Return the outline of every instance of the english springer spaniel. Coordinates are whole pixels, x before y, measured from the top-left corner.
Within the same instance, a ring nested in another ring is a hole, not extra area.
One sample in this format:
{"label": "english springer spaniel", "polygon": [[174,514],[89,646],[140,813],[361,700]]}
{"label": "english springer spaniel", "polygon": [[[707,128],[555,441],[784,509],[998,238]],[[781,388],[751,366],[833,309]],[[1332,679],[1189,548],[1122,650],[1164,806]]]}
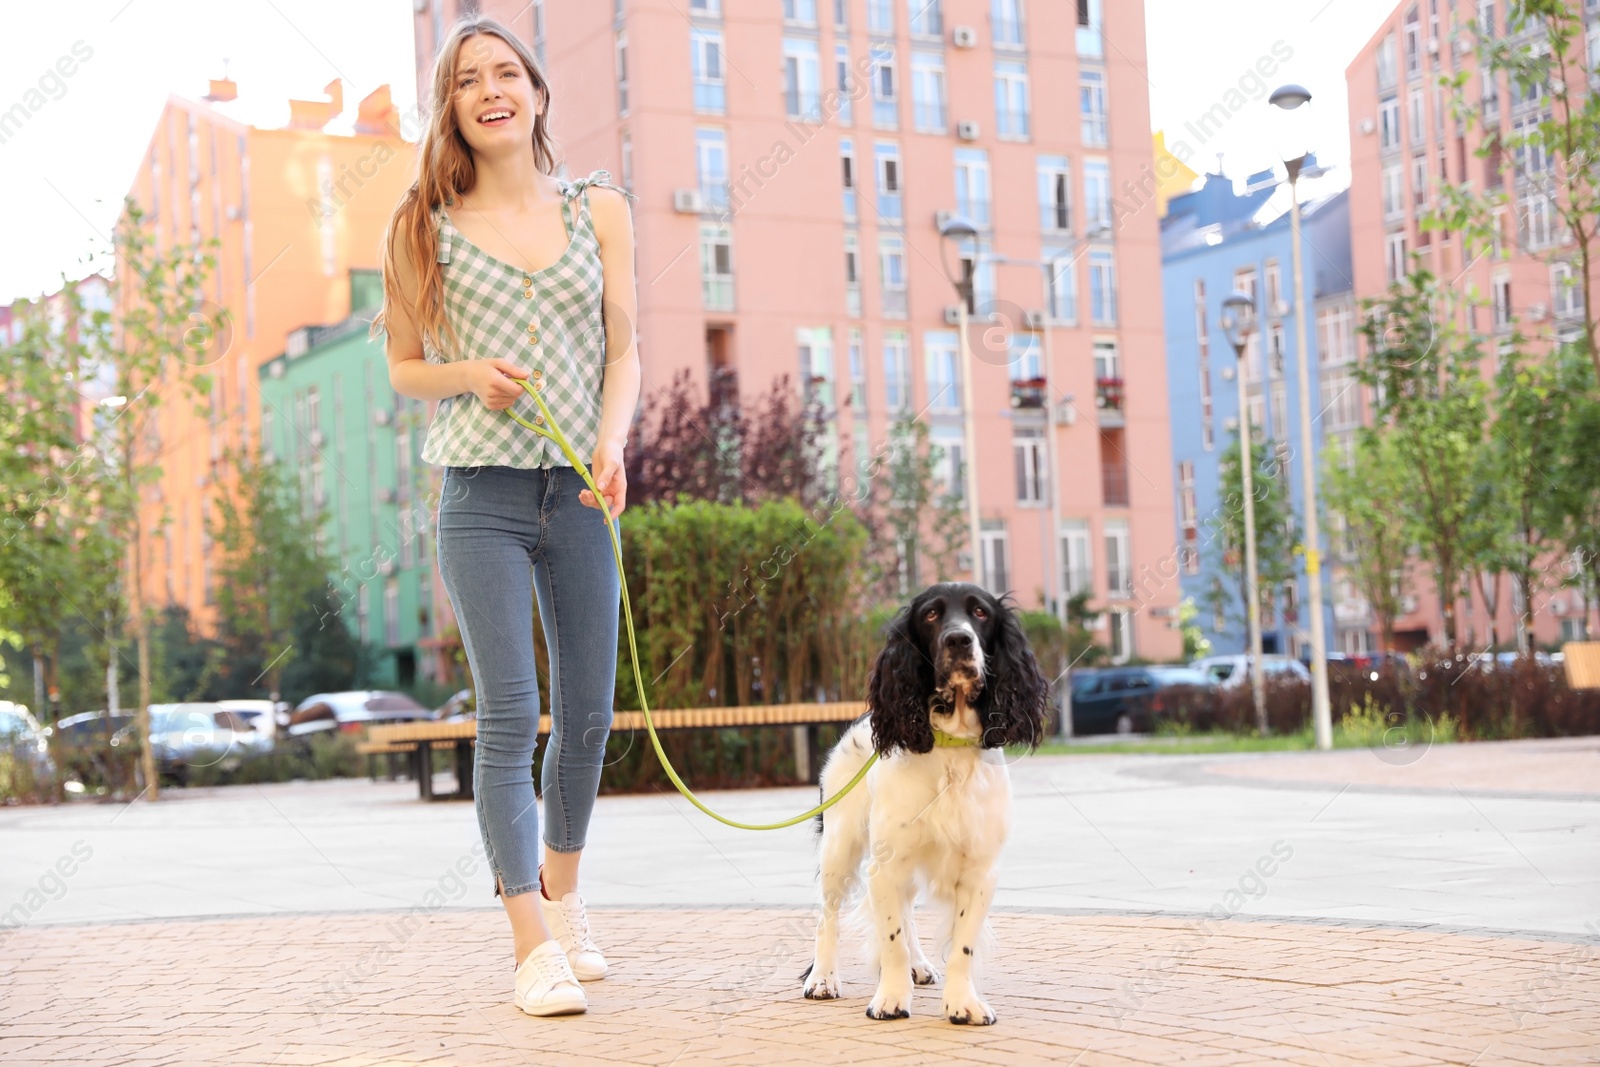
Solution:
{"label": "english springer spaniel", "polygon": [[869,956],[878,964],[878,986],[865,1014],[879,1020],[909,1017],[914,985],[934,985],[939,975],[921,947],[912,913],[920,889],[950,907],[950,952],[941,1013],[953,1024],[989,1025],[997,1018],[974,985],[973,966],[995,887],[997,863],[1011,823],[1011,791],[1002,745],[1036,746],[1042,738],[1049,690],[1010,604],[969,583],[939,583],[921,592],[887,627],[887,640],[869,672],[867,714],[851,726],[827,757],[821,772],[821,794],[832,797],[851,780],[874,751],[881,757],[858,788],[821,815],[821,908],[813,963],[802,976],[804,997],[821,1001],[841,996],[837,965],[840,909],[863,880],[876,935]]}

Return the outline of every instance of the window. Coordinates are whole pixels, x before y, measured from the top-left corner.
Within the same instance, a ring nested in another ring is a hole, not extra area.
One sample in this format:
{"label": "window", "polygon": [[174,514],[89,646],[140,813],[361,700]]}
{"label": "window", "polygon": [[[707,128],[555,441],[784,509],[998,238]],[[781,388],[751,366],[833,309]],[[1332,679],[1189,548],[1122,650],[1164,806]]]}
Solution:
{"label": "window", "polygon": [[1424,142],[1427,130],[1425,121],[1424,102],[1424,95],[1421,89],[1413,89],[1409,95],[1409,108],[1408,123],[1409,141],[1412,146],[1420,146]]}
{"label": "window", "polygon": [[1320,309],[1317,316],[1318,342],[1321,362],[1325,364],[1343,364],[1353,361],[1355,353],[1353,325],[1353,311],[1349,306],[1341,305]]}
{"label": "window", "polygon": [[696,145],[698,186],[707,209],[717,211],[727,211],[729,204],[728,160],[725,131],[713,128],[701,128],[696,131]]}
{"label": "window", "polygon": [[991,34],[993,44],[997,46],[1021,46],[1023,42],[1023,30],[1020,6],[1020,0],[991,0]]}
{"label": "window", "polygon": [[848,24],[849,0],[833,0],[833,13],[835,28],[841,31],[847,30]]}
{"label": "window", "polygon": [[732,310],[734,306],[733,285],[733,275],[731,263],[731,227],[720,223],[701,223],[701,254],[703,297],[704,308],[708,310]]}
{"label": "window", "polygon": [[853,125],[852,103],[854,94],[855,80],[851,67],[848,45],[836,44],[835,51],[837,116],[840,123],[847,127]]}
{"label": "window", "polygon": [[1445,109],[1442,88],[1436,85],[1433,90],[1433,99],[1432,103],[1434,124],[1434,134],[1437,139],[1443,139],[1445,132]]}
{"label": "window", "polygon": [[1351,429],[1359,425],[1360,419],[1359,403],[1360,399],[1359,383],[1347,365],[1338,365],[1324,375],[1322,385],[1323,396],[1327,398],[1322,414],[1324,433]]}
{"label": "window", "polygon": [[939,37],[943,35],[943,26],[941,0],[907,0],[910,34]]}
{"label": "window", "polygon": [[894,129],[898,127],[898,95],[896,67],[892,43],[875,42],[873,48],[872,82],[873,92],[873,124],[879,128]]}
{"label": "window", "polygon": [[832,411],[835,401],[831,327],[806,328],[801,326],[796,332],[799,373],[803,397],[808,404],[816,403],[825,411]]}
{"label": "window", "polygon": [[853,139],[841,139],[841,159],[843,194],[843,207],[845,220],[854,220],[857,216],[857,204]]}
{"label": "window", "polygon": [[1043,504],[1046,500],[1045,489],[1048,484],[1045,441],[1037,429],[1030,432],[1019,428],[1013,439],[1013,448],[1017,498],[1019,504]]}
{"label": "window", "polygon": [[1267,315],[1278,315],[1277,306],[1282,303],[1281,274],[1279,263],[1274,259],[1268,259],[1264,265],[1263,272],[1265,295],[1265,306],[1264,310]]}
{"label": "window", "polygon": [[1492,281],[1492,295],[1493,325],[1498,329],[1509,327],[1513,316],[1513,310],[1511,296],[1511,279],[1507,276],[1499,276]]}
{"label": "window", "polygon": [[1282,323],[1274,323],[1269,328],[1268,339],[1269,374],[1274,378],[1283,378],[1285,365],[1285,331]]}
{"label": "window", "polygon": [[627,42],[625,33],[619,33],[616,38],[615,49],[615,57],[619,114],[626,115],[629,108],[629,83],[627,59]]}
{"label": "window", "polygon": [[393,646],[400,644],[399,623],[399,596],[398,579],[391,577],[385,581],[383,596],[383,608],[385,639],[386,645]]}
{"label": "window", "polygon": [[952,332],[941,331],[925,333],[924,342],[928,404],[928,410],[934,412],[957,412],[961,410],[961,390],[959,370],[959,350],[957,336]]}
{"label": "window", "polygon": [[893,14],[894,0],[867,0],[867,8],[868,30],[875,33],[893,34],[895,28]]}
{"label": "window", "polygon": [[1391,163],[1383,166],[1381,174],[1382,201],[1384,221],[1392,221],[1404,217],[1403,176],[1400,163]]}
{"label": "window", "polygon": [[1545,173],[1550,170],[1550,160],[1539,134],[1539,126],[1542,119],[1547,121],[1549,116],[1534,115],[1513,122],[1512,143],[1517,177],[1533,176]]}
{"label": "window", "polygon": [[1247,295],[1254,302],[1258,302],[1258,285],[1256,271],[1252,268],[1246,268],[1235,269],[1233,277],[1233,289]]}
{"label": "window", "polygon": [[885,399],[887,410],[891,413],[898,413],[909,409],[911,388],[907,336],[902,330],[885,331],[883,352],[885,375]]}
{"label": "window", "polygon": [[1287,438],[1288,426],[1287,389],[1285,382],[1280,380],[1273,383],[1271,395],[1271,422],[1270,435],[1274,440],[1283,441]]}
{"label": "window", "polygon": [[1008,555],[1008,538],[1005,529],[980,531],[980,537],[983,555],[983,583],[986,589],[997,596],[1009,590]]}
{"label": "window", "polygon": [[1133,614],[1127,611],[1113,611],[1108,613],[1109,637],[1109,655],[1112,663],[1125,663],[1134,655],[1133,629],[1132,622]]}
{"label": "window", "polygon": [[1384,150],[1398,148],[1401,142],[1399,106],[1398,97],[1390,96],[1379,101],[1380,148]]}
{"label": "window", "polygon": [[1380,43],[1376,56],[1377,77],[1379,90],[1392,87],[1397,81],[1396,58],[1396,44],[1394,36],[1391,32]]}
{"label": "window", "polygon": [[1081,593],[1093,594],[1093,567],[1090,532],[1087,522],[1080,520],[1071,520],[1064,522],[1060,538],[1064,600]]}
{"label": "window", "polygon": [[1082,143],[1086,147],[1106,147],[1108,143],[1108,122],[1105,87],[1105,73],[1098,70],[1082,70],[1079,75],[1081,128]]}
{"label": "window", "polygon": [[1414,6],[1406,12],[1403,24],[1403,33],[1404,39],[1403,48],[1408,78],[1421,74],[1421,33],[1418,9]]}
{"label": "window", "polygon": [[1557,319],[1582,316],[1584,308],[1581,280],[1576,271],[1572,261],[1562,260],[1551,264],[1551,281],[1552,313]]}
{"label": "window", "polygon": [[955,153],[955,178],[956,210],[981,228],[990,226],[990,184],[989,167],[986,150],[977,148],[956,148]]}
{"label": "window", "polygon": [[783,11],[785,21],[804,25],[815,26],[817,20],[815,0],[783,0]]}
{"label": "window", "polygon": [[1076,49],[1079,57],[1098,57],[1103,55],[1102,22],[1102,0],[1076,0],[1077,13],[1076,26]]}
{"label": "window", "polygon": [[1038,157],[1037,168],[1038,194],[1041,232],[1071,232],[1070,173],[1066,156],[1048,155]]}
{"label": "window", "polygon": [[930,433],[930,445],[937,448],[938,452],[934,457],[934,479],[943,494],[958,502],[965,500],[965,448],[961,428],[948,426],[936,426]]}
{"label": "window", "polygon": [[694,26],[690,31],[695,111],[705,113],[724,114],[726,106],[722,35],[721,31]]}
{"label": "window", "polygon": [[1428,174],[1427,159],[1424,154],[1416,154],[1412,160],[1411,182],[1414,206],[1419,212],[1427,207]]}
{"label": "window", "polygon": [[1109,163],[1103,160],[1088,160],[1083,163],[1085,190],[1085,225],[1090,232],[1098,230],[1108,234],[1111,228],[1111,177]]}
{"label": "window", "polygon": [[[856,429],[865,430],[864,420],[866,401],[866,387],[863,354],[863,344],[862,333],[859,328],[852,328],[849,333],[847,354],[851,385],[849,402],[857,414]],[[858,450],[858,458],[863,450]]]}
{"label": "window", "polygon": [[900,161],[898,145],[892,142],[879,142],[875,143],[875,157],[877,184],[877,212],[886,220],[897,222],[902,221],[903,203],[900,175]]}
{"label": "window", "polygon": [[1386,282],[1395,283],[1407,275],[1405,232],[1388,233],[1385,237],[1385,258]]}
{"label": "window", "polygon": [[1183,460],[1178,465],[1180,539],[1179,552],[1181,565],[1185,573],[1198,574],[1200,570],[1197,499],[1195,485],[1195,470],[1193,460]]}
{"label": "window", "polygon": [[861,296],[859,272],[859,244],[857,232],[851,230],[844,233],[844,250],[847,314],[858,318],[861,314]]}
{"label": "window", "polygon": [[1131,540],[1129,528],[1125,520],[1106,520],[1104,530],[1104,541],[1108,594],[1110,598],[1124,599],[1131,596],[1133,589],[1131,560],[1130,556]]}
{"label": "window", "polygon": [[1028,79],[1025,63],[1011,60],[1002,60],[995,63],[995,102],[997,117],[997,134],[1003,138],[1021,139],[1029,136],[1029,106]]}
{"label": "window", "polygon": [[820,67],[817,42],[813,40],[785,38],[783,45],[786,113],[791,117],[812,116],[820,112]]}
{"label": "window", "polygon": [[1088,264],[1091,307],[1091,324],[1099,326],[1114,326],[1117,321],[1117,292],[1113,254],[1109,249],[1094,249],[1088,253]]}
{"label": "window", "polygon": [[692,15],[713,17],[721,15],[721,0],[689,0],[689,7]]}
{"label": "window", "polygon": [[1102,382],[1121,382],[1123,378],[1116,341],[1098,340],[1093,343],[1093,364],[1097,383]]}
{"label": "window", "polygon": [[1077,299],[1075,263],[1068,249],[1045,246],[1042,257],[1052,267],[1046,276],[1048,314],[1053,318],[1065,323],[1075,323],[1077,316]]}
{"label": "window", "polygon": [[356,588],[357,614],[357,625],[358,639],[364,643],[370,640],[370,633],[369,620],[370,610],[369,606],[370,596],[369,586],[363,582]]}
{"label": "window", "polygon": [[945,72],[942,55],[931,53],[913,52],[911,69],[912,87],[913,127],[919,131],[943,133],[946,126],[945,90]]}
{"label": "window", "polygon": [[1536,251],[1549,247],[1555,240],[1556,224],[1554,208],[1549,197],[1531,184],[1519,192],[1517,208],[1520,241],[1525,251]]}
{"label": "window", "polygon": [[904,242],[902,237],[895,235],[881,235],[879,239],[880,283],[882,294],[882,315],[889,318],[905,318],[907,314],[907,299]]}

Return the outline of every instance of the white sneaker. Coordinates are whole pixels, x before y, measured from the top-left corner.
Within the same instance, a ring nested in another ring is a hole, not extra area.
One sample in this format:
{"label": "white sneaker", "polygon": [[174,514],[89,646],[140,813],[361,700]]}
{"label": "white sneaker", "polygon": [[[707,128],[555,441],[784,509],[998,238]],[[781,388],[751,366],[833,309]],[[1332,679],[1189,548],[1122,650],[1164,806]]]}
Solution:
{"label": "white sneaker", "polygon": [[551,939],[533,949],[517,969],[515,977],[515,1005],[528,1015],[549,1016],[586,1012],[587,1006],[585,994],[574,976],[560,945]]}
{"label": "white sneaker", "polygon": [[577,892],[568,893],[557,902],[544,897],[542,882],[538,899],[547,925],[554,939],[559,943],[574,974],[580,981],[595,981],[604,978],[608,971],[608,966],[601,952],[592,939],[583,900]]}

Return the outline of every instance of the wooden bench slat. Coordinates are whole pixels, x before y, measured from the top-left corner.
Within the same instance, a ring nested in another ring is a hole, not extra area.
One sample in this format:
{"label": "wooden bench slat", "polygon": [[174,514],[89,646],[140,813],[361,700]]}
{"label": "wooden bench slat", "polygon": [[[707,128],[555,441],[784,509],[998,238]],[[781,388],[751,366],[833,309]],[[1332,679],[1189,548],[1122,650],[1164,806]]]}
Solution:
{"label": "wooden bench slat", "polygon": [[[673,709],[651,712],[657,729],[723,728],[851,722],[866,713],[866,702],[844,702]],[[419,722],[373,726],[369,730],[369,744],[415,743],[423,740],[446,741],[476,738],[476,720],[453,723]],[[642,711],[616,711],[612,731],[644,730],[646,725]],[[548,734],[551,728],[550,716],[542,713],[538,732]]]}

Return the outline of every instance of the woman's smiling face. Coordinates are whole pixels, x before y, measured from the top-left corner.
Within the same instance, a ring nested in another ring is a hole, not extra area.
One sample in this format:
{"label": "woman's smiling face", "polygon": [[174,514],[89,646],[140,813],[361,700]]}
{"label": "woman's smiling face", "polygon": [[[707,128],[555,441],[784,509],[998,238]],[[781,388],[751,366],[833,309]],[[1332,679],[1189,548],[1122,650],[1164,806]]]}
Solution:
{"label": "woman's smiling face", "polygon": [[506,42],[491,34],[478,34],[464,41],[458,55],[455,69],[453,106],[458,127],[470,148],[476,152],[494,152],[510,146],[525,146],[531,143],[534,120],[543,107],[543,97],[516,53]]}

